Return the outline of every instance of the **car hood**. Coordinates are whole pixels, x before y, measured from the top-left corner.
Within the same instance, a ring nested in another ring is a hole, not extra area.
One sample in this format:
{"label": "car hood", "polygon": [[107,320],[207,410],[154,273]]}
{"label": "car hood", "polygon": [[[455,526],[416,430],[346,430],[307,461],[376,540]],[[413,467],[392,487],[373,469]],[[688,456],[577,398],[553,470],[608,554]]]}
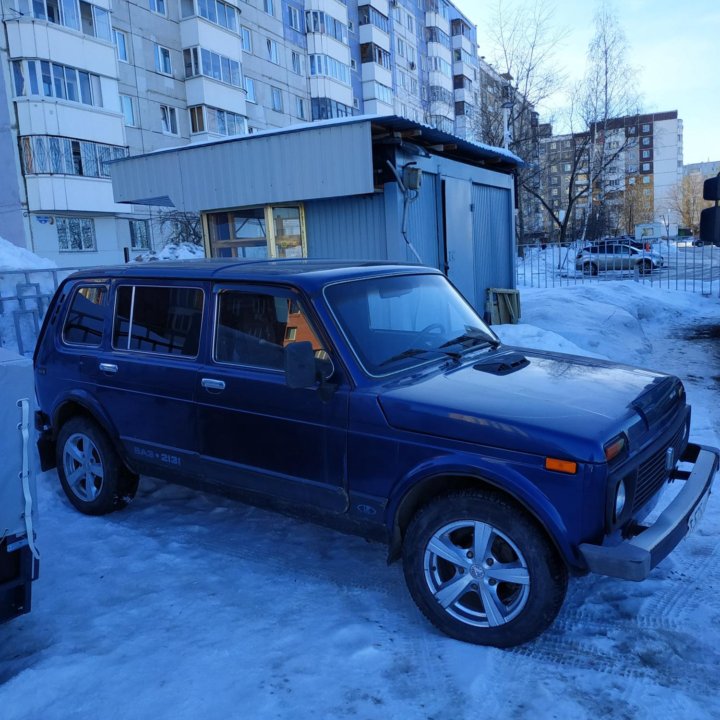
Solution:
{"label": "car hood", "polygon": [[[464,361],[460,366],[439,372],[418,373],[385,386],[378,399],[388,423],[397,429],[517,451],[594,462],[604,462],[603,445],[622,431],[627,432],[636,450],[653,426],[659,423],[684,402],[684,393],[679,379],[664,374],[592,359],[526,349],[504,347]],[[503,358],[517,358],[519,352],[527,359],[527,364],[516,363],[520,368],[502,375]]]}

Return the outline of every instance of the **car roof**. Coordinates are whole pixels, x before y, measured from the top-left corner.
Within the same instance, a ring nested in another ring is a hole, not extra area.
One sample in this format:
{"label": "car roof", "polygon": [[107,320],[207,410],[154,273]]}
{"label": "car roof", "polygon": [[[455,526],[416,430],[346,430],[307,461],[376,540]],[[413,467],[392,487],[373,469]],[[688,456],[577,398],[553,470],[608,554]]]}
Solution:
{"label": "car roof", "polygon": [[216,258],[212,259],[177,261],[160,261],[81,269],[72,274],[69,279],[122,279],[165,280],[169,279],[266,282],[276,283],[282,281],[307,287],[322,286],[331,282],[381,275],[391,275],[413,273],[441,273],[437,269],[421,265],[408,263],[391,263],[379,261],[354,261],[307,259],[232,260]]}

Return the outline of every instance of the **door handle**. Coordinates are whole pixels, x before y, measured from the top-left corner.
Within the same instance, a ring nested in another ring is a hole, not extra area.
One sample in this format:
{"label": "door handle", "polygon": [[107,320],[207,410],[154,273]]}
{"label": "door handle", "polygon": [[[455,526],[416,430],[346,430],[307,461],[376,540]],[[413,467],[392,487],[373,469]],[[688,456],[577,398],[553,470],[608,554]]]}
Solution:
{"label": "door handle", "polygon": [[225,382],[221,380],[208,378],[202,378],[201,383],[202,387],[208,390],[212,390],[221,391],[225,389]]}
{"label": "door handle", "polygon": [[100,363],[98,367],[101,372],[111,374],[117,373],[119,367],[115,364],[109,363]]}

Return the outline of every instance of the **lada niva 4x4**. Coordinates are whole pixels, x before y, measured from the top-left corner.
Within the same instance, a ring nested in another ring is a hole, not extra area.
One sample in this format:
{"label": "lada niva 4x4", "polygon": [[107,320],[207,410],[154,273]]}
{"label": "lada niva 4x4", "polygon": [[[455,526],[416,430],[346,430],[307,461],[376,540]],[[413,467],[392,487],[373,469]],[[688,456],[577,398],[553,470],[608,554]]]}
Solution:
{"label": "lada niva 4x4", "polygon": [[[549,627],[564,601],[569,575],[593,572],[631,580],[643,580],[700,520],[718,465],[718,451],[689,442],[690,412],[682,383],[677,377],[597,360],[505,346],[440,272],[420,266],[297,260],[245,262],[214,260],[94,269],[75,273],[60,285],[45,319],[35,354],[39,447],[44,469],[55,466],[70,503],[86,514],[104,514],[122,507],[136,491],[140,474],[203,487],[215,487],[357,531],[387,540],[390,561],[401,557],[409,590],[423,614],[442,631],[460,640],[503,647],[524,643]],[[654,523],[642,522],[669,481],[682,482],[682,490],[654,511]]]}

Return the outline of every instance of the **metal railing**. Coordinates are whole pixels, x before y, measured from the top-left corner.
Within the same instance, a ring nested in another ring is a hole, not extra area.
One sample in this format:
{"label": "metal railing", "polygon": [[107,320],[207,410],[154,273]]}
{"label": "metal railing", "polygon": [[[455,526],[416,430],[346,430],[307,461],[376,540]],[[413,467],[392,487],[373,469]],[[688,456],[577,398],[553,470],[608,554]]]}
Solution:
{"label": "metal railing", "polygon": [[0,347],[17,352],[23,355],[32,355],[42,320],[49,306],[50,301],[60,282],[78,268],[58,268],[15,270],[0,270]]}
{"label": "metal railing", "polygon": [[664,288],[698,293],[707,296],[720,296],[720,247],[693,244],[692,240],[658,240],[649,242],[632,253],[610,251],[610,240],[605,247],[601,242],[590,243],[550,244],[520,246],[516,266],[517,287],[534,287],[545,288],[604,282],[610,280],[630,280]]}

